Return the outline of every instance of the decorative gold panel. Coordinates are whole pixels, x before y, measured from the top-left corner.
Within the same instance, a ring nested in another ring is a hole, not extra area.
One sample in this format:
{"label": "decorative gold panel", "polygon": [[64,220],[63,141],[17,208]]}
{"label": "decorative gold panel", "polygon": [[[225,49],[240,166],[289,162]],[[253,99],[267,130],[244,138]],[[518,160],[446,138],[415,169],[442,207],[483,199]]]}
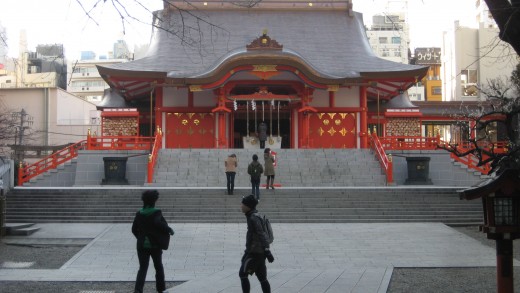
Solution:
{"label": "decorative gold panel", "polygon": [[329,115],[330,119],[334,119],[334,115],[335,117],[336,113],[328,113],[328,117]]}
{"label": "decorative gold panel", "polygon": [[190,85],[189,88],[190,92],[198,92],[203,90],[201,86],[202,85]]}
{"label": "decorative gold panel", "polygon": [[275,72],[277,71],[276,66],[278,65],[253,65],[253,71],[266,72]]}
{"label": "decorative gold panel", "polygon": [[339,85],[329,85],[327,88],[327,90],[333,92],[337,92],[339,89]]}
{"label": "decorative gold panel", "polygon": [[324,119],[323,122],[324,125],[328,125],[329,124],[329,120],[328,119]]}
{"label": "decorative gold panel", "polygon": [[336,130],[332,127],[327,131],[331,136],[335,136],[334,135],[336,132]]}

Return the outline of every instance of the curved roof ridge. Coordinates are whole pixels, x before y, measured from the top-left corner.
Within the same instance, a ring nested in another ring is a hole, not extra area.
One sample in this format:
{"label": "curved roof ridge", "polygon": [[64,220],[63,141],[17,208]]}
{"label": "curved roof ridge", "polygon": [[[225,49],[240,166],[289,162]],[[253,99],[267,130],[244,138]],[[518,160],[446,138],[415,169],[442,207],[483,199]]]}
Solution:
{"label": "curved roof ridge", "polygon": [[[427,67],[393,62],[377,57],[370,47],[363,22],[362,13],[354,12],[351,17],[343,10],[286,10],[280,11],[254,10],[222,10],[194,11],[197,16],[204,17],[205,22],[200,23],[198,19],[187,17],[181,19],[180,12],[163,13],[161,25],[164,28],[155,30],[149,50],[144,58],[130,62],[106,66],[110,70],[118,70],[161,73],[178,78],[189,78],[210,73],[226,61],[246,53],[245,47],[259,36],[263,28],[268,28],[270,37],[285,47],[281,53],[296,58],[324,77],[331,78],[353,78],[361,76],[365,73],[386,75],[390,72],[400,72],[400,75],[424,75]],[[186,32],[187,39],[182,41],[168,32],[186,28],[198,27],[199,31]]]}

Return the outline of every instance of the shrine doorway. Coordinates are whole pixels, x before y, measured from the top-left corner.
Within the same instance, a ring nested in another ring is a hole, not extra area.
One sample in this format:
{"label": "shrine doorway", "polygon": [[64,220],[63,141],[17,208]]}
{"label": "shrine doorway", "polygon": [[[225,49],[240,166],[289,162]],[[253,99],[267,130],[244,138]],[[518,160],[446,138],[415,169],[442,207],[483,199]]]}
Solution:
{"label": "shrine doorway", "polygon": [[[231,116],[231,131],[233,138],[231,145],[232,148],[244,148],[244,138],[248,137],[254,140],[257,138],[258,126],[262,120],[262,115],[257,113],[257,116],[255,120],[254,113],[248,113],[244,110],[241,109],[234,112]],[[278,112],[278,111],[270,117],[270,115],[264,115],[263,119],[267,127],[267,131],[268,139],[281,139],[280,146],[287,149],[292,147],[291,142],[292,132],[291,110],[286,107]],[[266,147],[269,147],[270,143],[266,143]]]}

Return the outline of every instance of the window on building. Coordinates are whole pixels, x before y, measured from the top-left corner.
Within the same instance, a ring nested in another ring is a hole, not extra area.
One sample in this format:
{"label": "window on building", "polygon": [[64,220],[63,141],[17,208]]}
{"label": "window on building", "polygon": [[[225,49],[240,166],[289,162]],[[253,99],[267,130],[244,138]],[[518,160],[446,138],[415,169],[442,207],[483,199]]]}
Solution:
{"label": "window on building", "polygon": [[379,37],[379,43],[382,44],[387,44],[388,42],[388,41],[387,37]]}
{"label": "window on building", "polygon": [[395,49],[394,52],[394,57],[401,57],[401,51],[399,49]]}
{"label": "window on building", "polygon": [[392,44],[400,44],[401,42],[401,38],[399,37],[392,37],[391,42],[392,40]]}
{"label": "window on building", "polygon": [[461,77],[461,92],[462,96],[477,96],[478,92],[477,86],[478,78],[477,70],[467,69],[463,69],[465,70],[461,70],[460,79]]}
{"label": "window on building", "polygon": [[388,57],[389,55],[389,49],[382,49],[381,52],[381,56],[384,57]]}

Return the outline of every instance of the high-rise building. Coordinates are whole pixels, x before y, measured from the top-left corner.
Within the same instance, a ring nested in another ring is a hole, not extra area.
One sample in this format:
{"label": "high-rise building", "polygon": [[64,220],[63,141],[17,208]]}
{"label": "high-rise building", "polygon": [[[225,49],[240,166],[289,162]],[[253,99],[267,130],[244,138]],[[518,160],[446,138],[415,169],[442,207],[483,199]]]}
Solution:
{"label": "high-rise building", "polygon": [[71,72],[70,81],[67,88],[69,92],[84,99],[85,100],[97,104],[102,100],[104,90],[109,87],[100,75],[96,66],[99,65],[105,66],[111,64],[126,62],[126,59],[102,59],[98,60],[93,59],[89,60],[79,60],[71,64]]}
{"label": "high-rise building", "polygon": [[129,60],[133,59],[132,56],[131,52],[130,52],[126,43],[124,40],[118,40],[115,44],[114,42],[113,51],[113,59],[125,59]]}
{"label": "high-rise building", "polygon": [[391,13],[393,14],[373,15],[373,23],[367,34],[371,46],[376,55],[387,60],[408,64],[409,36],[409,30],[408,25],[406,22],[404,13]]}
{"label": "high-rise building", "polygon": [[96,56],[96,53],[92,51],[81,51],[81,56],[80,60],[95,60]]}
{"label": "high-rise building", "polygon": [[472,101],[477,100],[485,97],[478,88],[485,88],[490,80],[499,79],[507,80],[518,62],[515,58],[516,54],[504,54],[506,50],[514,51],[507,43],[500,41],[498,37],[499,31],[497,27],[490,25],[486,22],[480,22],[478,28],[473,28],[460,26],[456,21],[453,30],[445,33],[443,42],[442,55],[443,100]]}

